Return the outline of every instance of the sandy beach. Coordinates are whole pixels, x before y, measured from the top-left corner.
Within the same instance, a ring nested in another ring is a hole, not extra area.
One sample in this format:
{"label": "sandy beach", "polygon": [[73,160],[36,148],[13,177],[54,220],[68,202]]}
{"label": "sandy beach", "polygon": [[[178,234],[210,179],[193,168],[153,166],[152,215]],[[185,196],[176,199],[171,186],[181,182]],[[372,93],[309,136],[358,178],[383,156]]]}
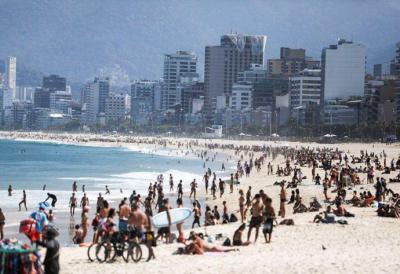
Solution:
{"label": "sandy beach", "polygon": [[[142,272],[155,273],[263,273],[267,272],[284,273],[397,273],[400,266],[400,252],[399,219],[378,217],[375,208],[368,207],[363,208],[346,205],[346,209],[355,214],[356,218],[347,218],[348,225],[334,224],[317,224],[312,222],[316,212],[293,214],[291,205],[286,205],[287,217],[294,220],[295,226],[279,225],[275,227],[271,244],[266,244],[261,233],[256,243],[246,247],[240,247],[240,251],[228,253],[207,253],[202,256],[172,255],[181,244],[176,243],[167,245],[159,243],[155,250],[156,259],[149,262],[142,261],[136,264],[132,262],[126,263],[121,260],[111,263],[88,262],[85,247],[70,247],[61,249],[61,273],[138,273]],[[322,144],[315,143],[247,141],[235,140],[198,140],[166,138],[158,139],[149,137],[101,136],[85,134],[14,133],[8,132],[0,132],[0,138],[15,139],[26,139],[107,146],[122,146],[144,152],[154,152],[163,147],[174,149],[178,154],[183,145],[191,141],[193,149],[204,150],[206,144],[232,144],[236,146],[263,145],[279,146],[286,145],[294,147],[328,147],[337,148],[349,154],[359,155],[361,149],[379,154],[384,150],[387,155],[388,163],[399,156],[400,148],[397,144],[389,145],[378,143],[364,144],[360,143]],[[250,185],[255,193],[262,189],[272,198],[275,211],[279,209],[279,187],[273,183],[290,177],[279,177],[275,174],[268,175],[265,163],[260,172],[253,171],[248,178],[243,178],[239,187],[231,194],[227,193],[221,198],[214,200],[205,194],[203,183],[199,184],[200,195],[206,199],[207,205],[222,208],[222,201],[226,201],[230,213],[235,213],[238,217],[238,189],[247,190]],[[298,188],[307,206],[313,197],[317,197],[321,203],[324,199],[322,186],[314,184],[311,180],[311,168],[302,167],[302,172],[307,178]],[[212,235],[221,233],[231,238],[239,223],[234,223],[204,227],[195,230]],[[368,190],[375,192],[372,184],[366,184],[366,173],[359,173],[362,185],[357,185],[353,190],[361,191]],[[274,160],[267,158],[266,163],[271,162],[276,171],[276,165],[284,166],[285,159],[280,156]],[[398,172],[393,172],[389,175],[377,171],[376,176],[387,179],[395,177]],[[400,192],[400,183],[389,183],[388,187],[395,192]],[[235,157],[234,150],[214,150]],[[185,230],[186,237],[191,230]],[[212,244],[222,244],[221,240]],[[322,176],[323,170],[317,170]],[[255,239],[253,231],[251,240]],[[291,189],[287,189],[289,197]],[[261,154],[255,153],[256,158]],[[347,193],[351,197],[351,190]],[[282,219],[278,216],[278,222]]]}

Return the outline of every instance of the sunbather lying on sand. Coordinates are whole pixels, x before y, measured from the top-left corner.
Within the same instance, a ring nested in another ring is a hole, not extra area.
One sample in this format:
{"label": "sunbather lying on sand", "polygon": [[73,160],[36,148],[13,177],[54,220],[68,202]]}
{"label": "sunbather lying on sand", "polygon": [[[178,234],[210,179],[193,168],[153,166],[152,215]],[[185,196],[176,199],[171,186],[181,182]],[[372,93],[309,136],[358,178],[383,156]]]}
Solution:
{"label": "sunbather lying on sand", "polygon": [[227,248],[215,246],[212,246],[207,243],[196,234],[193,232],[191,232],[189,239],[193,241],[190,244],[186,245],[182,252],[178,250],[179,255],[180,254],[201,255],[202,255],[206,252],[225,252],[238,251],[238,249],[236,248]]}

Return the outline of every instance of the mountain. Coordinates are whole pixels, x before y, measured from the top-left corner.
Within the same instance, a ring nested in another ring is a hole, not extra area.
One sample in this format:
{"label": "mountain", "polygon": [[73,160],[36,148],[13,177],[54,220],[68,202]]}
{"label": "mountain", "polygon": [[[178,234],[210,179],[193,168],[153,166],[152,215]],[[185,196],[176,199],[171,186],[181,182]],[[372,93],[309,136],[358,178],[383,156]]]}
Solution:
{"label": "mountain", "polygon": [[199,56],[199,72],[203,71],[204,49],[205,45],[218,44],[220,35],[232,32],[251,34],[264,34],[268,36],[267,51],[267,58],[277,57],[281,46],[306,48],[308,55],[319,59],[322,48],[336,42],[338,37],[352,38],[368,47],[368,65],[379,62],[387,62],[394,54],[394,44],[400,40],[400,4],[398,0],[379,1],[343,0],[329,1],[309,0],[305,1],[233,0],[134,0],[113,0],[107,1],[85,0],[32,0],[28,1],[0,0],[0,60],[9,55],[17,56],[17,60],[33,70],[47,74],[54,73],[62,75],[73,81],[83,82],[97,75],[106,74],[111,75],[117,84],[125,85],[130,79],[143,78],[156,79],[162,77],[163,54],[181,50],[194,50]]}

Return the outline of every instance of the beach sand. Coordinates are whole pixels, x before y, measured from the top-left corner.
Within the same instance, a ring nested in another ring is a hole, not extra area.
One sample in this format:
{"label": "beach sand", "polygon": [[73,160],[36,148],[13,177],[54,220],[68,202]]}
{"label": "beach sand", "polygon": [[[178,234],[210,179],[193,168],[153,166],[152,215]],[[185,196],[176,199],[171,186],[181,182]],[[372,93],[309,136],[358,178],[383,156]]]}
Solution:
{"label": "beach sand", "polygon": [[[349,225],[332,224],[328,225],[311,223],[316,213],[292,214],[292,206],[286,206],[287,218],[293,218],[295,226],[275,226],[271,244],[265,244],[261,230],[257,242],[247,247],[240,247],[240,251],[228,253],[207,253],[203,256],[172,255],[181,244],[159,244],[155,249],[156,260],[148,262],[142,261],[136,264],[132,262],[126,263],[121,260],[111,263],[88,262],[86,248],[72,247],[62,248],[60,260],[62,273],[180,273],[310,273],[397,273],[400,268],[400,250],[399,219],[378,217],[374,208],[358,208],[346,205],[347,210],[355,214],[356,218],[347,218]],[[260,172],[253,171],[250,177],[242,179],[240,188],[246,191],[248,186],[252,186],[253,194],[262,188],[272,198],[275,211],[279,210],[279,186],[272,186],[275,181],[289,178],[268,175],[265,164]],[[321,146],[337,147],[343,151],[358,155],[361,150],[378,153],[385,150],[388,155],[388,165],[393,157],[397,160],[400,150],[398,145],[350,143],[325,145],[313,143],[312,144],[289,142],[284,145],[297,146]],[[207,204],[211,206],[217,204],[221,211],[223,200],[227,201],[229,212],[237,215],[239,194],[236,188],[233,194],[225,194],[221,199],[213,200],[207,197]],[[309,178],[299,188],[306,205],[312,197],[318,197],[319,201],[323,201],[322,186],[315,186]],[[221,233],[225,236],[232,237],[234,230],[240,225],[237,223],[204,227],[195,230],[212,235]],[[205,142],[233,144],[237,145],[268,144],[279,146],[281,142],[212,140],[199,140],[202,146]],[[118,142],[118,146],[131,146],[137,149],[157,149],[157,145]],[[373,185],[366,185],[366,174],[360,174],[362,185],[355,188],[355,190],[373,190]],[[176,148],[177,141],[184,142],[188,139],[170,139],[170,148]],[[400,192],[400,182],[387,185],[396,192]],[[95,145],[115,145],[115,142],[103,142],[86,142]],[[301,168],[304,175],[311,179],[311,168]],[[283,165],[283,157],[278,157],[273,163],[275,171],[277,164]],[[39,139],[37,135],[23,136],[16,134],[12,137]],[[234,155],[233,151],[223,150],[226,154]],[[47,139],[57,140],[56,134]],[[323,170],[316,171],[323,177]],[[42,133],[42,139],[46,139],[46,134]],[[250,239],[254,241],[254,230]],[[70,142],[77,142],[73,137]],[[200,184],[201,193],[204,185]],[[380,171],[375,175],[381,177]],[[212,244],[223,244],[218,241]],[[58,141],[66,141],[59,137]],[[391,177],[397,175],[392,172]],[[388,174],[382,177],[389,178]]]}

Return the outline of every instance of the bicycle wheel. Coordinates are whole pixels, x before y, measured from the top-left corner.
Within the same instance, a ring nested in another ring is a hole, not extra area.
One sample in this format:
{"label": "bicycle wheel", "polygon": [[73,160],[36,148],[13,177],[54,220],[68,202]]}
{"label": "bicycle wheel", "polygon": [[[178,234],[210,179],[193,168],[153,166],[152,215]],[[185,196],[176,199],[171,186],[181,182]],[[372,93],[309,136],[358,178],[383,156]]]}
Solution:
{"label": "bicycle wheel", "polygon": [[132,243],[129,243],[128,251],[129,255],[134,262],[136,263],[140,261],[142,257],[142,250],[139,244],[135,242],[130,242]]}
{"label": "bicycle wheel", "polygon": [[93,243],[88,247],[87,251],[87,255],[90,262],[94,262],[92,261],[96,260],[96,251],[97,243]]}
{"label": "bicycle wheel", "polygon": [[105,262],[111,259],[114,259],[115,255],[115,251],[113,245],[106,242],[103,242],[96,247],[96,256],[97,260],[101,263]]}

